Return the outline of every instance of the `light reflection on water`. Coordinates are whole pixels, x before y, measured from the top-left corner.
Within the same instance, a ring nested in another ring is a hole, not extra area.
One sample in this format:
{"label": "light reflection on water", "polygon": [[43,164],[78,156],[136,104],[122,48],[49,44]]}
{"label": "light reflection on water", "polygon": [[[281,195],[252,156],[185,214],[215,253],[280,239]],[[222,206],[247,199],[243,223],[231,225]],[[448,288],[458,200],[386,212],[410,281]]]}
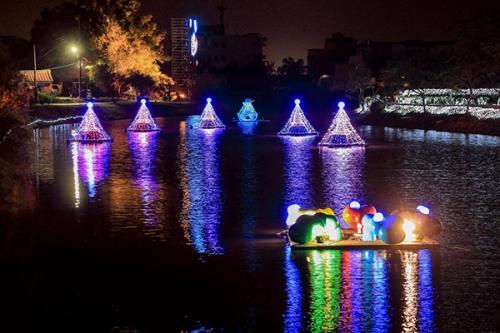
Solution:
{"label": "light reflection on water", "polygon": [[87,143],[73,142],[69,144],[71,152],[73,165],[75,192],[75,206],[79,208],[81,194],[79,184],[77,179],[80,178],[86,186],[88,190],[88,195],[91,201],[95,200],[97,190],[98,190],[100,182],[109,177],[110,142],[94,143]]}
{"label": "light reflection on water", "polygon": [[297,204],[301,207],[306,208],[314,208],[312,197],[315,188],[312,176],[312,147],[315,141],[315,136],[284,136],[280,138],[283,143],[284,155],[284,172],[285,186],[283,190],[283,202],[282,213],[283,221],[285,221],[287,208],[293,204]]}
{"label": "light reflection on water", "polygon": [[180,135],[178,153],[178,162],[180,185],[182,192],[182,206],[179,217],[188,245],[192,245],[198,253],[215,254],[223,254],[223,249],[219,237],[219,228],[221,209],[224,203],[221,191],[219,163],[220,157],[218,146],[223,129],[200,129],[191,127],[196,121],[198,117],[190,117],[187,121],[180,124]]}
{"label": "light reflection on water", "polygon": [[142,202],[142,213],[145,225],[143,233],[164,239],[163,224],[165,208],[163,204],[164,200],[159,200],[159,194],[160,188],[157,181],[157,143],[159,134],[157,131],[151,132],[129,132],[127,134],[133,164],[132,173],[132,177],[134,184],[140,192],[140,198]]}
{"label": "light reflection on water", "polygon": [[366,203],[363,181],[365,147],[337,148],[329,148],[323,147],[319,149],[322,166],[321,175],[322,173],[322,181],[321,186],[323,193],[325,206],[332,208],[338,218],[342,228],[349,228],[348,224],[342,220],[342,216],[343,210],[353,199],[362,203]]}
{"label": "light reflection on water", "polygon": [[[124,131],[129,121],[104,124],[116,142],[96,146],[66,143],[72,125],[58,125],[33,131],[31,169],[39,200],[53,204],[39,207],[37,211],[58,218],[51,209],[64,213],[64,225],[70,226],[75,211],[79,212],[79,217],[93,234],[97,226],[111,229],[110,237],[125,239],[148,254],[157,252],[136,239],[153,231],[156,236],[170,241],[162,243],[164,253],[173,254],[166,246],[177,249],[185,243],[197,254],[216,255],[206,262],[206,270],[216,275],[221,266],[211,265],[210,260],[225,260],[226,282],[233,281],[231,274],[240,273],[241,283],[248,287],[251,306],[240,305],[249,322],[281,321],[277,325],[291,332],[327,329],[343,331],[457,331],[493,331],[497,299],[491,292],[498,285],[500,230],[494,223],[498,214],[498,161],[500,157],[500,138],[494,137],[384,128],[363,127],[359,134],[373,144],[366,148],[340,149],[320,149],[306,138],[284,140],[256,135],[258,126],[244,124],[224,132],[191,129],[188,121],[168,127],[168,131],[144,140],[128,136]],[[418,204],[425,204],[444,222],[444,233],[436,238],[442,245],[443,282],[435,265],[442,259],[429,251],[405,252],[367,251],[348,251],[310,256],[310,262],[287,249],[283,251],[284,244],[273,235],[284,223],[283,213],[289,204],[298,203],[305,207],[332,207],[339,217],[344,207],[354,198],[376,206],[386,214],[397,208],[412,209]],[[264,316],[258,309],[267,305],[266,294],[272,294],[276,300]],[[194,267],[192,260],[183,258],[187,267]],[[173,268],[172,275],[181,274],[183,268]],[[235,170],[241,171],[237,177],[226,177]],[[269,238],[260,240],[259,233]],[[53,224],[47,223],[41,227],[48,228]]]}
{"label": "light reflection on water", "polygon": [[[284,267],[287,285],[288,304],[284,322],[286,332],[327,332],[331,331],[348,332],[390,332],[394,331],[417,332],[434,332],[436,328],[435,324],[437,307],[435,300],[436,295],[431,277],[433,268],[430,250],[406,251],[378,251],[300,250],[292,252],[289,247],[285,251],[285,263]],[[395,308],[392,300],[399,298],[400,291],[404,300],[401,309]],[[401,281],[402,290],[398,290],[398,285],[390,286],[389,281]]]}

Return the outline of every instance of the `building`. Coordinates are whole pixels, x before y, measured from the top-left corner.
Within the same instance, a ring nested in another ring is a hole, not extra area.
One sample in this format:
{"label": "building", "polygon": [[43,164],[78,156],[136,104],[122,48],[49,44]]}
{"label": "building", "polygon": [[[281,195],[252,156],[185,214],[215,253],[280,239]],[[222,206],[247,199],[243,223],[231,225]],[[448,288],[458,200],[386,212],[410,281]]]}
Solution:
{"label": "building", "polygon": [[172,67],[172,79],[178,84],[184,84],[187,78],[195,72],[196,68],[196,62],[195,57],[198,50],[198,40],[197,35],[198,27],[198,23],[196,19],[188,18],[171,18],[171,25]]}
{"label": "building", "polygon": [[201,26],[198,33],[199,51],[197,57],[199,70],[210,69],[221,69],[228,66],[233,67],[240,70],[253,65],[265,59],[263,52],[267,39],[261,35],[256,33],[252,34],[236,35],[226,35],[224,25],[220,24],[217,25]]}
{"label": "building", "polygon": [[308,51],[307,64],[310,75],[318,76],[335,74],[336,70],[335,69],[337,64],[345,64],[349,62],[350,56],[356,55],[356,39],[351,37],[344,37],[343,34],[337,32],[333,34],[331,38],[325,39],[324,45],[324,49],[309,49]]}
{"label": "building", "polygon": [[[36,84],[38,92],[48,93],[52,93],[52,86],[53,80],[52,75],[50,69],[46,69],[42,70],[36,70]],[[35,79],[34,70],[20,70],[20,74],[23,76],[23,81],[31,87],[32,89],[35,85]]]}

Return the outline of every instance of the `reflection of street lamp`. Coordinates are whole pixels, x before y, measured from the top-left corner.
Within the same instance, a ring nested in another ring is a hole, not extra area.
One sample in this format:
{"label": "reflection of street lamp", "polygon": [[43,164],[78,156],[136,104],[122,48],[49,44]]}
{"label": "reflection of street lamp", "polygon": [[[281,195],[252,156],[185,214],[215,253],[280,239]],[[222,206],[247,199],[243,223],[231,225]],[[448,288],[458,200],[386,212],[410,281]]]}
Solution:
{"label": "reflection of street lamp", "polygon": [[72,51],[76,53],[77,53],[77,57],[79,66],[79,75],[78,88],[79,94],[78,92],[79,100],[81,100],[81,64],[81,59],[78,51],[76,47],[72,47]]}

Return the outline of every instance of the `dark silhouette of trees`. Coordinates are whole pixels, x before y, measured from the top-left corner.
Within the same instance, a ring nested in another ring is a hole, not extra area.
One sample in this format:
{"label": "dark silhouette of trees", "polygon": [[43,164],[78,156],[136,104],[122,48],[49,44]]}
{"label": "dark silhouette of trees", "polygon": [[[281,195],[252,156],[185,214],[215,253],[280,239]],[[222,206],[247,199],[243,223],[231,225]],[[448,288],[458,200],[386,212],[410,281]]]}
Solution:
{"label": "dark silhouette of trees", "polygon": [[287,76],[299,76],[307,74],[307,68],[305,64],[303,59],[299,59],[296,61],[291,57],[287,57],[289,58],[284,58],[282,62],[282,65],[278,67],[277,72],[278,75]]}

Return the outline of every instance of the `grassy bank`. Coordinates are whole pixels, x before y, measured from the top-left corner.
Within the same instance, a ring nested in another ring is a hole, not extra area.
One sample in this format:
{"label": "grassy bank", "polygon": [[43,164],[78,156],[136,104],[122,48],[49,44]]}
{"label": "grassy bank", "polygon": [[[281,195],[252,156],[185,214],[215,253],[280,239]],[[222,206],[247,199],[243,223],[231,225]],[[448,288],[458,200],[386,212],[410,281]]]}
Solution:
{"label": "grassy bank", "polygon": [[[68,103],[66,104],[36,105],[30,114],[30,122],[38,119],[45,120],[52,120],[69,117],[78,116],[83,116],[87,109],[86,103]],[[94,110],[101,121],[124,119],[132,119],[136,115],[141,103],[129,101],[119,101],[115,103],[111,102],[98,103],[94,103]],[[190,115],[193,111],[193,105],[183,102],[150,102],[147,106],[156,117],[164,117]]]}
{"label": "grassy bank", "polygon": [[480,120],[470,115],[443,115],[421,114],[421,113],[402,116],[398,114],[390,113],[382,113],[380,114],[373,114],[361,115],[356,118],[354,122],[358,125],[367,125],[382,126],[402,128],[417,129],[432,130],[461,133],[478,134],[493,135],[500,136],[500,120],[496,119]]}

